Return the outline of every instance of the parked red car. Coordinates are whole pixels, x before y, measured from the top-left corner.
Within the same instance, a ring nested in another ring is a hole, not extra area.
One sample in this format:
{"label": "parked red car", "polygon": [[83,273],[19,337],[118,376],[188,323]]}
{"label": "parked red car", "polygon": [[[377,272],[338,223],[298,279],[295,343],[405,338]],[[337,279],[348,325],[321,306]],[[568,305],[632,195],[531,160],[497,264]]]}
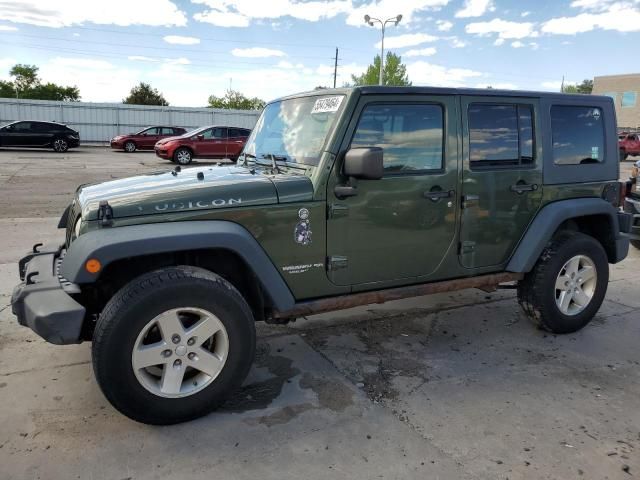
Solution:
{"label": "parked red car", "polygon": [[228,158],[235,161],[242,151],[251,131],[243,128],[220,126],[207,126],[192,131],[178,137],[167,138],[156,143],[155,150],[157,156],[182,165],[187,165],[196,157],[221,158]]}
{"label": "parked red car", "polygon": [[112,149],[122,149],[128,152],[133,152],[137,149],[153,149],[157,141],[166,138],[184,134],[186,129],[179,127],[157,126],[148,127],[134,134],[122,135],[117,136],[111,139],[110,144]]}
{"label": "parked red car", "polygon": [[619,140],[620,160],[626,160],[628,156],[633,155],[640,155],[640,135],[635,133],[631,133],[619,136]]}

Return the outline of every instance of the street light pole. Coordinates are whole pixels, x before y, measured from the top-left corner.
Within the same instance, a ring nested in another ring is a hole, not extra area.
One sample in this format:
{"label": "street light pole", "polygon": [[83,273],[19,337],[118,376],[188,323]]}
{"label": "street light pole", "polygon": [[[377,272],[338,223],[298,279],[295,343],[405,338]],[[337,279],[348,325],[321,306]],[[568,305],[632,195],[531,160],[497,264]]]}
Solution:
{"label": "street light pole", "polygon": [[402,15],[398,15],[395,17],[390,18],[383,21],[379,19],[368,16],[370,15],[365,15],[364,18],[365,22],[371,26],[374,26],[374,23],[379,23],[381,26],[381,49],[380,62],[379,81],[379,85],[383,85],[384,81],[383,75],[384,65],[384,40],[386,28],[386,23],[393,23],[397,26],[402,19]]}

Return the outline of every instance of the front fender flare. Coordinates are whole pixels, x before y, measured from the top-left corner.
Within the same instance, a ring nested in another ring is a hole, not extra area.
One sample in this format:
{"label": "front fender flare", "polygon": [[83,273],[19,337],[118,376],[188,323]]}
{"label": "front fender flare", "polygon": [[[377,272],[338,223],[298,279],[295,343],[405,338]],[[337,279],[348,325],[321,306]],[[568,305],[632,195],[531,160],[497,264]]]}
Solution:
{"label": "front fender flare", "polygon": [[506,271],[524,273],[531,271],[546,246],[562,223],[568,220],[593,215],[606,215],[609,219],[609,227],[613,229],[613,234],[615,241],[613,259],[618,262],[626,256],[628,249],[628,239],[620,235],[618,212],[611,204],[602,199],[596,198],[579,198],[557,201],[544,206],[538,213],[518,245],[506,268]]}
{"label": "front fender flare", "polygon": [[232,251],[240,257],[254,273],[260,282],[262,287],[278,310],[286,310],[293,307],[295,299],[278,270],[262,247],[249,231],[238,224],[227,221],[186,221],[128,226],[94,230],[81,235],[71,244],[62,262],[60,274],[68,281],[78,284],[94,283],[99,277],[99,273],[91,274],[84,267],[87,260],[91,258],[98,259],[102,266],[101,271],[112,262],[123,259],[161,253],[220,248]]}

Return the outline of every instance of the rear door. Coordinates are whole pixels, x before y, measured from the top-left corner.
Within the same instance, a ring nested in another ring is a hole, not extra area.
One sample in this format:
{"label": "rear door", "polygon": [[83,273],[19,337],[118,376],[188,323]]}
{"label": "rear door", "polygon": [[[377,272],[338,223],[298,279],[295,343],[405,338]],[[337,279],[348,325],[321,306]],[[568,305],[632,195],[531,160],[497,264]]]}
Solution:
{"label": "rear door", "polygon": [[173,128],[169,127],[161,127],[159,130],[159,139],[167,138],[168,137],[174,136],[176,135]]}
{"label": "rear door", "polygon": [[248,136],[245,132],[247,132],[247,130],[236,128],[228,128],[228,136],[226,144],[226,156],[230,158],[237,158],[243,148]]}
{"label": "rear door", "polygon": [[506,262],[531,221],[541,202],[542,196],[542,176],[541,139],[539,135],[538,100],[523,98],[493,98],[468,96],[461,99],[461,109],[463,120],[463,158],[462,209],[459,252],[461,265],[468,268],[500,266]]}
{"label": "rear door", "polygon": [[32,144],[35,146],[45,146],[52,145],[55,136],[61,134],[64,127],[58,126],[59,125],[43,122],[33,122],[31,127],[33,131]]}
{"label": "rear door", "polygon": [[[366,96],[362,97],[350,124],[331,178],[328,185],[327,198],[329,212],[327,226],[328,277],[337,285],[360,285],[369,283],[396,281],[409,283],[417,277],[438,278],[434,275],[455,240],[456,211],[456,197],[458,177],[457,160],[457,119],[455,96],[403,96],[401,101],[393,96]],[[345,151],[354,147],[382,147],[384,157],[384,177],[378,180],[357,180],[357,196],[340,198],[335,195],[335,187],[349,181],[341,174]]]}

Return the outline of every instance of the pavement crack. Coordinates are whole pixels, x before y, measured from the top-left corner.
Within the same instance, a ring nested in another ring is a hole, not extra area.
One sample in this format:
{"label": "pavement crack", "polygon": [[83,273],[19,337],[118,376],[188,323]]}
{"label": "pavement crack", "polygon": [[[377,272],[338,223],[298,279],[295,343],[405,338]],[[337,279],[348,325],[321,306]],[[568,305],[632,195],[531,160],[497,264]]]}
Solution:
{"label": "pavement crack", "polygon": [[0,373],[0,377],[5,377],[27,373],[47,370],[55,368],[60,368],[76,366],[90,364],[92,361],[84,361],[80,362],[74,362],[65,364],[55,365],[50,366],[42,368],[34,368],[22,370],[15,371],[6,373]]}

